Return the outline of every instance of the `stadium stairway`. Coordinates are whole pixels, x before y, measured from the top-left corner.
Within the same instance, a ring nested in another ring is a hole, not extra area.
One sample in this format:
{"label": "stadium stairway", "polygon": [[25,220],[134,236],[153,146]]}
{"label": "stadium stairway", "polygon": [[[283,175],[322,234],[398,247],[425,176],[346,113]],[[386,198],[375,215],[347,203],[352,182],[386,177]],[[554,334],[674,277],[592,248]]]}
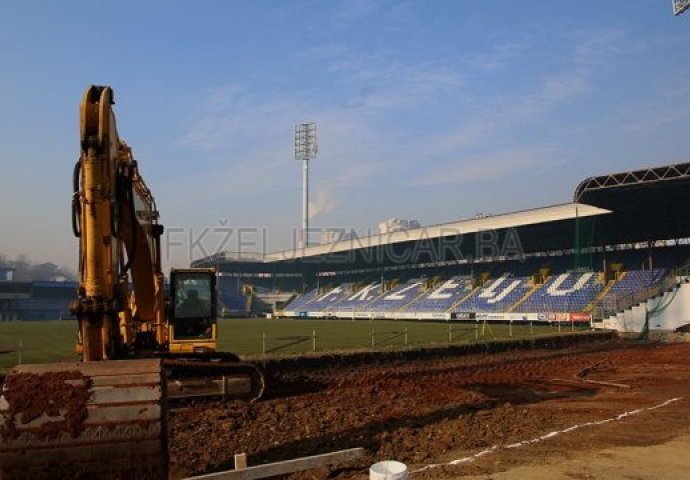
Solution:
{"label": "stadium stairway", "polygon": [[507,312],[514,312],[516,308],[517,308],[534,294],[542,285],[542,284],[535,282],[532,287],[526,292],[524,296],[511,306],[507,310]]}
{"label": "stadium stairway", "polygon": [[[604,320],[619,313],[628,310],[657,297],[676,284],[676,275],[685,275],[688,267],[682,267],[674,272],[668,270],[664,268],[649,270],[633,270],[622,273],[606,294],[593,304],[593,309],[601,307]],[[623,298],[623,302],[618,301]]]}
{"label": "stadium stairway", "polygon": [[394,311],[398,312],[403,312],[406,308],[422,299],[426,295],[429,293],[430,288],[426,290],[423,290],[415,297],[404,305]]}
{"label": "stadium stairway", "polygon": [[539,289],[513,310],[521,312],[579,312],[589,305],[603,287],[599,280],[599,276],[594,272],[582,272],[570,271],[553,275],[541,285]]}
{"label": "stadium stairway", "polygon": [[626,272],[624,272],[618,280],[612,280],[608,281],[604,287],[596,296],[589,305],[585,306],[584,312],[591,313],[594,309],[597,304],[603,300],[615,284],[622,279]]}
{"label": "stadium stairway", "polygon": [[412,278],[405,282],[401,282],[399,278],[387,282],[387,288],[381,294],[377,296],[371,301],[365,304],[362,308],[369,311],[395,311],[400,307],[395,304],[403,305],[407,296],[415,294],[416,291],[422,288],[426,280],[421,278]]}
{"label": "stadium stairway", "polygon": [[474,296],[482,287],[481,285],[477,285],[476,287],[472,289],[469,293],[453,304],[446,312],[447,313],[451,313],[458,310],[456,309],[462,304]]}
{"label": "stadium stairway", "polygon": [[471,312],[505,312],[512,305],[525,295],[526,292],[531,289],[528,276],[515,276],[510,272],[503,272],[499,276],[484,284],[480,291],[475,295],[469,298],[463,303],[459,304],[459,309]]}
{"label": "stadium stairway", "polygon": [[404,311],[409,312],[446,312],[456,301],[465,296],[468,291],[467,286],[470,277],[466,275],[454,275],[444,281],[440,276],[434,280],[432,286],[422,295],[413,302],[404,307]]}
{"label": "stadium stairway", "polygon": [[327,311],[337,304],[348,298],[351,293],[350,289],[352,285],[351,283],[344,283],[342,284],[337,284],[332,287],[326,287],[323,292],[320,294],[310,302],[303,306],[310,310],[319,311]]}

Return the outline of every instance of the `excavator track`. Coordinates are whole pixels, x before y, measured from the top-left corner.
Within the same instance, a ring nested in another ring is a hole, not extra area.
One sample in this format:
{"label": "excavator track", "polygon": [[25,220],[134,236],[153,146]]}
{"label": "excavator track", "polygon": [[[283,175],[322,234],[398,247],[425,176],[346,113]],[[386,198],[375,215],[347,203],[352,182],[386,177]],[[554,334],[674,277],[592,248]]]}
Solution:
{"label": "excavator track", "polygon": [[29,478],[52,479],[152,479],[167,478],[168,465],[166,432],[168,400],[172,402],[214,398],[254,401],[262,396],[265,386],[263,373],[256,365],[239,361],[235,355],[220,354],[214,356],[119,360],[96,362],[70,362],[54,364],[17,366],[4,378],[0,399],[0,479],[9,480]]}
{"label": "excavator track", "polygon": [[259,367],[253,364],[226,358],[183,358],[162,358],[162,364],[165,374],[168,398],[173,402],[178,399],[209,398],[221,398],[229,400],[241,400],[251,402],[258,400],[263,394],[265,387],[265,381],[263,373]]}

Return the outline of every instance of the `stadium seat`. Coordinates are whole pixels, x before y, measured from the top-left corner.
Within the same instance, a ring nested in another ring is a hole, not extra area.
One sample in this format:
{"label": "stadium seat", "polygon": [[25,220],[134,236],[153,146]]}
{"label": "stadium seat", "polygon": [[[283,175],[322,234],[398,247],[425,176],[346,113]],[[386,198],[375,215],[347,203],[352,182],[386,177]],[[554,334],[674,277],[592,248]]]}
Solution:
{"label": "stadium seat", "polygon": [[221,312],[223,308],[229,312],[245,312],[247,309],[247,303],[246,298],[242,293],[243,284],[238,277],[226,276],[219,276],[217,279],[218,297],[219,303],[218,307]]}
{"label": "stadium seat", "polygon": [[338,311],[342,312],[353,311],[365,311],[368,304],[375,300],[382,294],[381,289],[381,283],[375,281],[368,284],[354,292],[350,291],[339,303],[331,308],[332,311]]}
{"label": "stadium seat", "polygon": [[664,278],[667,270],[663,269],[641,270],[635,270],[624,272],[621,278],[614,283],[601,301],[601,306],[608,311],[617,311],[624,306],[628,306],[641,300],[646,298],[645,292],[657,286]]}
{"label": "stadium seat", "polygon": [[372,302],[367,305],[367,310],[372,311],[394,311],[399,309],[410,303],[422,293],[426,279],[419,278],[415,278],[397,286],[391,290],[380,296]]}
{"label": "stadium seat", "polygon": [[406,311],[425,312],[446,312],[457,302],[469,294],[473,289],[470,276],[466,275],[456,275],[443,282],[434,288],[430,289],[426,294],[403,309]]}
{"label": "stadium seat", "polygon": [[504,273],[494,280],[490,281],[483,287],[479,289],[471,296],[454,308],[455,312],[503,312],[508,310],[512,305],[516,303],[530,290],[531,286],[529,282],[530,277],[515,277],[510,273]]}
{"label": "stadium seat", "polygon": [[567,272],[553,275],[524,302],[517,307],[516,311],[523,312],[581,312],[593,301],[604,286],[604,284],[598,282],[598,273],[591,272]]}
{"label": "stadium seat", "polygon": [[299,311],[304,309],[308,304],[316,299],[319,293],[317,288],[313,288],[295,297],[285,308],[285,310],[292,311]]}
{"label": "stadium seat", "polygon": [[326,311],[331,309],[350,296],[352,292],[353,284],[348,282],[340,284],[322,293],[311,302],[307,304],[304,308],[310,311]]}
{"label": "stadium seat", "polygon": [[[617,299],[644,291],[658,284],[669,271],[665,268],[629,270],[606,293],[602,274],[594,270],[568,270],[576,262],[573,256],[539,257],[525,262],[506,262],[484,263],[473,270],[481,268],[482,276],[494,274],[482,287],[475,288],[476,281],[469,272],[467,264],[432,270],[417,269],[406,272],[402,270],[396,272],[396,278],[387,282],[395,286],[383,293],[381,279],[352,275],[321,290],[313,288],[295,298],[283,309],[287,311],[387,313],[397,311],[409,313],[484,312],[546,313],[580,312],[592,307],[594,302],[607,301],[615,303]],[[610,253],[611,261],[642,265],[648,260],[644,252],[632,250]],[[656,263],[670,266],[680,264],[685,261],[681,254],[668,249],[657,255]],[[535,284],[534,274],[541,271],[552,272],[542,285]],[[588,258],[588,263],[594,265],[602,263],[601,253]],[[435,278],[436,285],[427,289],[428,278]],[[229,290],[238,292],[238,284],[231,284]]]}

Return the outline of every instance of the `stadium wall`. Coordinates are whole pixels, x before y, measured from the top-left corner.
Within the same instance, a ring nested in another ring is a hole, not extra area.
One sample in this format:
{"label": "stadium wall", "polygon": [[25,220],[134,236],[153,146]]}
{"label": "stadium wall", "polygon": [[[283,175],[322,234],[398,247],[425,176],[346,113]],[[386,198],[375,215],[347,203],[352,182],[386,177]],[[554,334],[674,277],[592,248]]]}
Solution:
{"label": "stadium wall", "polygon": [[643,333],[647,331],[654,331],[667,332],[676,330],[690,325],[690,283],[690,279],[686,278],[679,279],[678,284],[673,288],[656,297],[650,299],[645,302],[625,310],[596,324],[594,326],[623,333]]}

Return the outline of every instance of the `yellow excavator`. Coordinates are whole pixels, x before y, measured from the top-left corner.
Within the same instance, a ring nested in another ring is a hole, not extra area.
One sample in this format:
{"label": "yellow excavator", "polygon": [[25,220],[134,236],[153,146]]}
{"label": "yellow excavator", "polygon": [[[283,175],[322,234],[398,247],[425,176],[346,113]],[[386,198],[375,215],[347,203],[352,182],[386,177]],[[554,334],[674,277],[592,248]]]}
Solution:
{"label": "yellow excavator", "polygon": [[4,380],[0,400],[0,476],[2,480],[20,478],[167,478],[166,412],[169,401],[210,397],[254,401],[264,393],[264,375],[255,365],[241,362],[234,354],[217,352],[216,273],[213,269],[172,269],[167,289],[161,267],[161,237],[163,230],[153,196],[142,178],[130,147],[118,137],[113,109],[113,90],[105,86],[91,86],[86,90],[80,108],[81,153],[73,172],[72,228],[79,241],[79,297],[69,306],[78,320],[77,350],[83,361],[15,367]]}

